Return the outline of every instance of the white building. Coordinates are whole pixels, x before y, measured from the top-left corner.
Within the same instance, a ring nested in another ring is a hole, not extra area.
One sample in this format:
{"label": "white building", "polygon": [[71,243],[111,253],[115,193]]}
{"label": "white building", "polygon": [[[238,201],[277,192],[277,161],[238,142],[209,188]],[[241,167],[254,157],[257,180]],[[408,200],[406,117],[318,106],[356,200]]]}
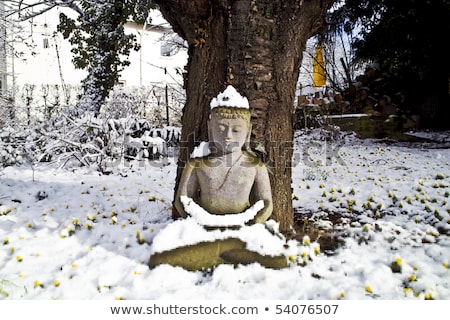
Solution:
{"label": "white building", "polygon": [[[67,8],[59,8],[50,11],[29,21],[23,22],[23,35],[29,39],[28,43],[34,46],[30,48],[23,43],[14,43],[15,52],[24,52],[20,58],[9,53],[7,63],[8,85],[41,85],[45,84],[54,85],[78,85],[88,74],[83,70],[75,69],[72,61],[71,44],[55,31],[59,22],[58,14],[63,11],[68,15]],[[170,25],[164,20],[159,12],[155,10],[151,13],[152,22],[144,26],[128,23],[126,27],[127,32],[134,33],[141,46],[140,52],[132,51],[129,57],[131,63],[121,74],[120,82],[126,86],[145,85],[152,83],[182,83],[181,71],[187,60],[187,49],[174,50],[172,55],[167,55],[163,49],[167,44],[162,41],[163,36],[171,31]]]}

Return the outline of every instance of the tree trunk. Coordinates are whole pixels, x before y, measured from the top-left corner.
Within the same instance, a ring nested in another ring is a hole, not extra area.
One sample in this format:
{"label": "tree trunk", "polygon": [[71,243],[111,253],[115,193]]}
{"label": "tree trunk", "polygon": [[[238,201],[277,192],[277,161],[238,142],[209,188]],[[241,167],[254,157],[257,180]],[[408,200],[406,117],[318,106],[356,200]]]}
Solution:
{"label": "tree trunk", "polygon": [[[158,0],[161,12],[177,33],[189,42],[189,59],[186,67],[185,84],[187,99],[183,112],[182,125],[182,134],[176,188],[182,170],[196,143],[207,140],[207,121],[210,111],[209,102],[230,83],[242,94],[247,97],[253,114],[252,119],[253,129],[251,141],[252,147],[260,153],[262,159],[269,168],[274,207],[273,218],[279,222],[281,230],[288,231],[293,225],[293,215],[291,181],[291,166],[293,134],[293,118],[295,91],[303,52],[307,41],[320,27],[326,10],[330,0],[291,1],[283,0],[243,0],[237,1],[215,0]],[[174,210],[174,219],[178,216]]]}

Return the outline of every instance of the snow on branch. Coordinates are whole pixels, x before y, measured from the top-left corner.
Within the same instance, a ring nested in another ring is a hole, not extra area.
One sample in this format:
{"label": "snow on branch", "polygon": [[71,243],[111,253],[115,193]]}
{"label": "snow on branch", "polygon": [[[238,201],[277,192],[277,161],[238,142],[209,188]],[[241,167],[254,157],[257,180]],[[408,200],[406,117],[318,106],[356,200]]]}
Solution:
{"label": "snow on branch", "polygon": [[34,1],[12,0],[4,0],[5,3],[8,7],[5,14],[8,19],[14,15],[18,15],[17,21],[25,21],[33,18],[43,14],[57,7],[64,7],[72,9],[76,12],[81,15],[83,14],[83,10],[79,7],[76,0],[42,0]]}

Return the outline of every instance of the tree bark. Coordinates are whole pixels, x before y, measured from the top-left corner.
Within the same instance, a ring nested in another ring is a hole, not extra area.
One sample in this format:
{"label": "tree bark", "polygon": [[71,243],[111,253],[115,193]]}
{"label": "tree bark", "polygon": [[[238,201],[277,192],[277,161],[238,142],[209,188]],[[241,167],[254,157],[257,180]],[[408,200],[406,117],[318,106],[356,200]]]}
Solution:
{"label": "tree bark", "polygon": [[[175,31],[189,42],[188,60],[185,76],[185,86],[187,98],[183,111],[182,126],[182,135],[176,183],[177,188],[180,174],[196,143],[207,140],[207,121],[210,111],[209,102],[230,83],[243,95],[247,97],[252,111],[252,129],[251,145],[259,153],[269,170],[274,207],[273,218],[280,223],[280,230],[287,231],[293,226],[293,214],[291,180],[292,171],[291,167],[293,135],[293,119],[295,90],[306,41],[321,27],[328,5],[334,0],[238,0],[157,0],[164,18],[171,24]],[[178,215],[174,210],[173,217],[177,219]]]}

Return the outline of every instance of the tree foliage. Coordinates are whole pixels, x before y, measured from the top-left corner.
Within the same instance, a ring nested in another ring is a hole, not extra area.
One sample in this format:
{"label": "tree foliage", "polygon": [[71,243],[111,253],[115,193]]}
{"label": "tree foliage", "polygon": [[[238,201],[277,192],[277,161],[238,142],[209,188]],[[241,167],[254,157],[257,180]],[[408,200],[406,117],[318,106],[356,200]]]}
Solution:
{"label": "tree foliage", "polygon": [[79,2],[83,13],[75,20],[62,13],[60,15],[60,23],[57,29],[73,44],[74,64],[77,68],[88,70],[88,75],[84,82],[84,94],[79,106],[98,113],[103,102],[119,78],[121,72],[125,66],[129,65],[128,56],[131,50],[138,50],[139,46],[134,35],[126,34],[124,30],[124,25],[130,18],[139,23],[144,23],[147,18],[147,14],[152,4],[151,1],[130,0],[126,1],[113,0],[89,1],[84,0]]}
{"label": "tree foliage", "polygon": [[394,77],[398,87],[406,92],[410,99],[411,111],[418,111],[433,126],[446,126],[443,115],[448,115],[449,103],[449,82],[450,62],[445,48],[446,36],[450,31],[448,21],[450,17],[450,0],[408,0],[404,1],[388,0],[372,0],[366,1],[346,0],[339,10],[335,11],[332,21],[337,22],[344,26],[346,30],[358,30],[359,37],[353,43],[356,53],[356,61],[371,62],[377,62],[382,70]]}

